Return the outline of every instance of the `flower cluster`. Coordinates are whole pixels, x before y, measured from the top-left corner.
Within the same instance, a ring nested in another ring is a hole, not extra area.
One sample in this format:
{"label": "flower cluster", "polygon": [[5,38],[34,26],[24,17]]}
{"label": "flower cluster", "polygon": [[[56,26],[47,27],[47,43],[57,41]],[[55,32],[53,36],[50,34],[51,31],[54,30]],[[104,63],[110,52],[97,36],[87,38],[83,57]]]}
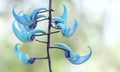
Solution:
{"label": "flower cluster", "polygon": [[60,28],[63,36],[68,37],[72,36],[76,30],[78,26],[78,21],[76,19],[73,26],[71,26],[71,27],[66,24],[67,18],[67,9],[65,5],[63,3],[64,10],[63,14],[59,17],[53,17],[52,21],[53,19],[53,23],[54,21],[56,25],[55,24],[55,28]]}
{"label": "flower cluster", "polygon": [[[33,42],[31,41],[35,40],[36,36],[41,36],[56,33],[61,31],[61,32],[64,37],[68,38],[72,36],[75,32],[77,30],[78,24],[78,22],[75,18],[74,23],[72,26],[70,26],[66,24],[67,22],[67,9],[65,5],[63,4],[64,11],[61,16],[56,17],[52,17],[51,21],[53,22],[51,23],[50,27],[60,31],[52,32],[48,33],[43,30],[37,29],[36,30],[37,24],[38,22],[46,20],[50,20],[49,17],[46,16],[42,13],[50,11],[55,11],[51,9],[52,10],[48,10],[45,8],[37,8],[33,10],[30,14],[21,14],[21,12],[18,13],[18,15],[15,11],[15,8],[16,6],[13,7],[12,12],[15,19],[15,21],[13,21],[12,28],[15,35],[19,40],[25,43],[28,42]],[[63,43],[56,43],[52,46],[54,47],[49,47],[49,49],[53,48],[57,48],[61,50],[64,50],[66,59],[70,61],[73,64],[81,64],[85,62],[91,57],[92,51],[90,47],[89,46],[90,51],[89,54],[88,54],[84,56],[80,56],[79,54],[74,54],[70,48],[70,47]],[[33,57],[31,57],[27,54],[22,53],[19,49],[19,44],[16,44],[14,49],[16,54],[20,61],[21,61],[25,64],[33,64],[37,58]],[[47,44],[49,43],[47,42],[43,42]],[[44,58],[46,59],[49,57]],[[43,41],[38,41],[41,42]],[[16,21],[16,25],[15,23]]]}
{"label": "flower cluster", "polygon": [[[14,10],[16,6],[14,6],[12,10],[13,15],[15,19],[14,23],[13,21],[12,28],[14,33],[17,38],[21,41],[26,43],[27,42],[32,42],[35,38],[36,36],[35,35],[40,33],[45,34],[47,33],[43,30],[37,29],[35,29],[37,25],[38,19],[43,18],[41,17],[46,18],[46,16],[42,14],[39,14],[40,11],[45,11],[48,9],[44,8],[37,8],[33,10],[30,14],[26,14],[20,15],[20,13],[16,14]],[[18,58],[25,64],[32,64],[34,62],[35,58],[31,57],[31,59],[28,55],[21,53],[23,52],[20,52],[18,48],[18,44],[16,44],[15,48],[15,52]],[[15,24],[15,20],[17,22],[17,24]]]}

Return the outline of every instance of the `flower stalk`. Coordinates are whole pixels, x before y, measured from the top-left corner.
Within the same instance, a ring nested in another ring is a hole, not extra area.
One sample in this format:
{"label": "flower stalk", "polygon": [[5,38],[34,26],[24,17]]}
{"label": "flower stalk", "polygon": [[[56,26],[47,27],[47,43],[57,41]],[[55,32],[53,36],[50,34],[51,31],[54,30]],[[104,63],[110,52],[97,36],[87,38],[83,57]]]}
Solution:
{"label": "flower stalk", "polygon": [[[48,34],[47,37],[47,52],[48,62],[49,72],[52,72],[51,60],[50,55],[50,35],[52,34]],[[52,8],[52,0],[49,0],[49,16],[48,20],[49,18],[48,25],[48,33],[52,32],[51,31],[52,18],[52,10],[51,12]]]}
{"label": "flower stalk", "polygon": [[43,34],[35,35],[36,36],[42,36],[50,34],[52,34],[60,32],[61,31],[54,31],[56,32],[52,32]]}

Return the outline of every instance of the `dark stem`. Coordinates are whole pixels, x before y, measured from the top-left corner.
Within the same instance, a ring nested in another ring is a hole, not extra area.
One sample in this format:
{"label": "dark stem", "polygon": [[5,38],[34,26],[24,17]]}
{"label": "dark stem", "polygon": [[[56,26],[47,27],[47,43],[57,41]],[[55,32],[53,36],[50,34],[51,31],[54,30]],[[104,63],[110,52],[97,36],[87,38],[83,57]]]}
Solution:
{"label": "dark stem", "polygon": [[42,41],[35,39],[35,41],[47,44],[47,42],[43,41]]}
{"label": "dark stem", "polygon": [[[38,12],[38,14],[41,13],[48,12],[50,10],[46,10],[44,11]],[[51,9],[51,11],[55,11],[53,10]]]}
{"label": "dark stem", "polygon": [[52,22],[52,15],[51,10],[52,10],[51,6],[52,4],[52,0],[49,0],[49,22],[48,29],[47,42],[48,40],[47,47],[47,54],[48,60],[49,72],[53,72],[52,71],[51,61],[49,48],[50,46],[50,34],[48,33],[51,33],[51,26],[50,26]]}
{"label": "dark stem", "polygon": [[58,47],[49,47],[52,49],[60,49],[66,51],[65,49]]}
{"label": "dark stem", "polygon": [[44,20],[48,20],[48,18],[44,18],[46,19],[37,20],[37,22],[44,21]]}
{"label": "dark stem", "polygon": [[48,59],[48,57],[42,57],[40,58],[34,58],[38,60],[44,59]]}
{"label": "dark stem", "polygon": [[42,36],[50,34],[52,34],[60,32],[61,31],[54,31],[56,32],[52,32],[43,34],[33,35],[36,36]]}

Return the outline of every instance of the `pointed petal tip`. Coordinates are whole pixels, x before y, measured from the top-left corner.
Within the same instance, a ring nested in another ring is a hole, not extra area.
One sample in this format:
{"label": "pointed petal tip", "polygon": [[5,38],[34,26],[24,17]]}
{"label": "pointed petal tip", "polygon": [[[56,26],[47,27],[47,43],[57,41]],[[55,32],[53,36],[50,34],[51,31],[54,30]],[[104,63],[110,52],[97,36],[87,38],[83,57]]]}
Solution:
{"label": "pointed petal tip", "polygon": [[15,4],[12,9],[13,9],[18,5]]}
{"label": "pointed petal tip", "polygon": [[78,21],[76,18],[74,21],[74,26],[77,27],[78,27],[79,22]]}
{"label": "pointed petal tip", "polygon": [[70,62],[76,65],[82,64],[89,60],[92,54],[92,49],[89,47],[88,47],[90,50],[89,54],[88,54],[84,56],[78,56],[77,55],[78,59],[74,61],[72,61]]}
{"label": "pointed petal tip", "polygon": [[89,56],[91,57],[92,53],[92,49],[89,45],[88,47],[90,50]]}
{"label": "pointed petal tip", "polygon": [[65,23],[67,19],[67,9],[65,5],[63,3],[64,10],[63,14],[59,17],[63,18],[64,22]]}
{"label": "pointed petal tip", "polygon": [[17,57],[19,58],[19,60],[25,64],[29,64],[29,60],[30,58],[28,54],[25,54],[20,51],[18,47],[18,44],[16,44],[14,49]]}
{"label": "pointed petal tip", "polygon": [[16,15],[15,11],[15,7],[18,5],[14,5],[12,9],[13,16]]}
{"label": "pointed petal tip", "polygon": [[64,7],[64,10],[67,10],[66,5],[64,4],[61,5]]}
{"label": "pointed petal tip", "polygon": [[87,61],[88,61],[92,54],[92,49],[89,47],[88,47],[90,50],[89,54],[85,55],[86,56],[81,56],[78,54],[73,54],[71,50],[66,44],[62,43],[57,43],[53,46],[57,46],[63,48],[61,49],[65,49],[65,57],[73,64],[78,65],[83,63]]}

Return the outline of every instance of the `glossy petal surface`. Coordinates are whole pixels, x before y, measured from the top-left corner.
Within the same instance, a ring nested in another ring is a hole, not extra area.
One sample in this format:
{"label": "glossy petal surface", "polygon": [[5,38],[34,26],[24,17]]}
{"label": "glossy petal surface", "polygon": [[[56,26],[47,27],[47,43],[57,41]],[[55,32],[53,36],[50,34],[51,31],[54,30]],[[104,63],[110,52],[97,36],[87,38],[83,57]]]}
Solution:
{"label": "glossy petal surface", "polygon": [[34,34],[41,33],[47,33],[45,31],[41,30],[33,30],[29,32],[25,31],[21,31],[17,29],[13,21],[12,28],[14,33],[19,40],[23,42],[29,42],[33,41],[35,37],[34,38]]}
{"label": "glossy petal surface", "polygon": [[14,6],[12,10],[13,15],[17,22],[18,22],[24,25],[29,25],[33,22],[30,20],[30,22],[28,21],[30,18],[30,16],[25,14],[23,16],[19,16],[19,15],[15,13],[14,8],[17,6]]}
{"label": "glossy petal surface", "polygon": [[34,22],[37,18],[46,17],[45,15],[40,15],[42,14],[38,15],[37,14],[38,12],[42,10],[48,10],[45,8],[37,8],[33,10],[30,15],[32,21]]}
{"label": "glossy petal surface", "polygon": [[74,25],[70,27],[71,26],[67,26],[66,24],[61,23],[57,23],[55,27],[58,28],[60,28],[63,36],[67,37],[71,37],[75,32],[78,26],[78,22],[79,21],[75,20]]}
{"label": "glossy petal surface", "polygon": [[29,55],[23,53],[19,50],[18,45],[19,44],[16,44],[14,49],[16,54],[20,61],[24,63],[25,64],[29,64],[29,59],[30,59]]}
{"label": "glossy petal surface", "polygon": [[46,16],[42,14],[38,14],[38,12],[42,10],[46,10],[46,8],[37,8],[33,10],[30,14],[26,14],[20,15],[20,13],[18,14],[16,14],[14,10],[15,6],[14,6],[12,10],[13,15],[15,19],[18,23],[20,28],[24,30],[34,30],[32,29],[36,28],[37,24],[37,19],[41,18],[42,17],[46,18]]}
{"label": "glossy petal surface", "polygon": [[77,64],[75,65],[80,64],[81,64],[85,62],[91,57],[92,53],[92,49],[90,48],[89,47],[90,51],[89,54],[84,56],[80,56],[79,54],[73,54],[72,50],[66,45],[62,43],[58,43],[53,46],[61,47],[60,48],[65,50],[65,55],[68,60],[73,64]]}
{"label": "glossy petal surface", "polygon": [[66,26],[66,31],[64,31],[63,30],[64,34],[63,36],[67,37],[71,37],[75,32],[78,26],[78,22],[79,21],[75,20],[74,25],[70,27],[68,26]]}
{"label": "glossy petal surface", "polygon": [[74,25],[72,26],[71,27],[66,24],[67,16],[67,10],[65,5],[64,6],[63,4],[64,10],[63,14],[59,17],[55,17],[51,20],[53,20],[54,23],[55,21],[55,28],[60,28],[63,36],[67,37],[71,37],[75,32],[78,26],[78,21],[76,20],[74,21]]}

